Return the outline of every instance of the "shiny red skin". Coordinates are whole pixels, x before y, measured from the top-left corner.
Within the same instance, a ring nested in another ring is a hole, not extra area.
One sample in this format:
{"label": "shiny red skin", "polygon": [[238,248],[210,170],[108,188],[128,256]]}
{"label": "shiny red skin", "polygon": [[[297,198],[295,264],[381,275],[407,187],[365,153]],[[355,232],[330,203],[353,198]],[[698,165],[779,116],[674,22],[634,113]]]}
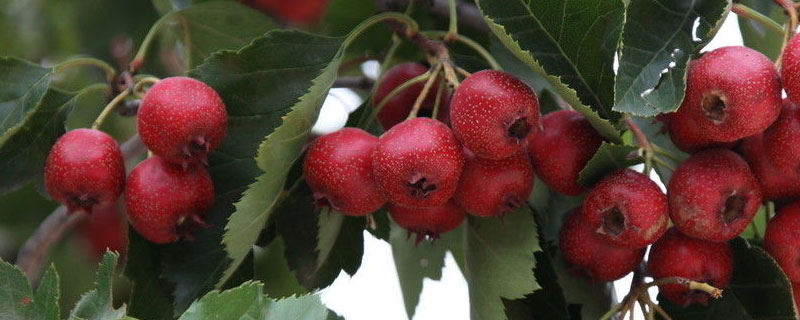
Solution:
{"label": "shiny red skin", "polygon": [[79,234],[86,244],[89,251],[93,259],[98,261],[102,258],[106,251],[114,251],[122,255],[126,253],[128,244],[127,231],[127,224],[122,214],[119,202],[115,202],[97,208],[78,228]]}
{"label": "shiny red skin", "polygon": [[[671,113],[669,114],[662,114],[666,130],[669,132],[670,139],[677,148],[687,153],[696,153],[703,150],[715,148],[732,148],[737,142],[721,142],[715,141],[709,138],[700,127],[694,125],[689,113]],[[670,123],[677,123],[671,126]]]}
{"label": "shiny red skin", "polygon": [[226,108],[221,98],[214,89],[202,82],[188,77],[170,77],[159,81],[151,88],[147,92],[141,103],[137,116],[137,126],[140,137],[149,150],[169,161],[185,165],[197,161],[204,162],[208,153],[214,150],[222,143],[227,131],[227,119]]}
{"label": "shiny red skin", "polygon": [[800,102],[800,38],[795,38],[793,37],[784,48],[781,59],[780,74],[783,86],[786,92],[788,97],[792,102],[796,103]]}
{"label": "shiny red skin", "polygon": [[358,128],[345,128],[318,138],[310,145],[304,163],[304,170],[306,181],[313,191],[313,195],[318,204],[327,205],[337,211],[347,215],[356,216],[366,215],[379,209],[386,202],[386,198],[379,189],[374,177],[371,159],[371,155],[378,143],[378,138]]}
{"label": "shiny red skin", "polygon": [[504,215],[522,206],[532,191],[534,180],[534,171],[527,153],[519,153],[508,158],[498,160],[480,159],[470,152],[465,150],[465,163],[458,187],[453,197],[456,204],[472,215],[484,217],[495,217]]}
{"label": "shiny red skin", "polygon": [[603,237],[597,233],[580,212],[580,207],[566,219],[560,231],[559,238],[559,247],[564,257],[572,266],[572,272],[581,276],[585,276],[596,282],[607,282],[619,279],[634,270],[642,261],[645,254],[645,248],[633,249],[612,245]]}
{"label": "shiny red skin", "polygon": [[381,136],[377,147],[372,156],[372,163],[374,175],[381,189],[392,204],[409,207],[429,207],[444,205],[455,192],[464,163],[462,148],[450,129],[440,121],[427,118],[415,118],[396,125]]}
{"label": "shiny red skin", "polygon": [[[670,228],[651,248],[648,258],[647,268],[650,276],[656,279],[671,277],[684,277],[695,281],[707,283],[717,288],[722,289],[726,288],[732,276],[733,268],[733,254],[729,245],[725,242],[711,242],[687,236],[681,233],[675,228]],[[672,302],[685,306],[696,303],[707,305],[710,297],[707,293],[696,290],[691,290],[686,286],[678,284],[667,284],[659,286],[659,293]]]}
{"label": "shiny red skin", "polygon": [[444,205],[424,208],[409,208],[400,206],[390,205],[388,211],[393,221],[410,232],[417,234],[417,243],[424,237],[435,239],[442,234],[453,230],[459,226],[466,216],[466,212],[451,201],[447,201]]}
{"label": "shiny red skin", "polygon": [[764,152],[771,163],[784,174],[792,176],[797,176],[800,172],[800,144],[796,143],[800,140],[800,109],[795,105],[787,102],[783,107],[780,115],[775,123],[766,130],[763,135]]}
{"label": "shiny red skin", "polygon": [[109,204],[115,202],[119,197],[123,190],[125,182],[125,170],[124,161],[118,143],[111,137],[102,131],[89,129],[75,129],[66,133],[59,138],[49,152],[44,169],[45,187],[52,198],[68,207],[68,212],[83,211],[90,213],[96,206]]}
{"label": "shiny red skin", "polygon": [[[514,76],[504,72],[493,70],[483,70],[475,73],[465,79],[454,93],[450,106],[450,121],[454,132],[463,145],[481,158],[494,159],[502,159],[523,151],[528,139],[541,129],[539,105],[535,92],[523,82]],[[512,126],[516,123],[520,124],[518,132],[512,134]]]}
{"label": "shiny red skin", "polygon": [[[758,183],[744,160],[738,155],[727,149],[711,149],[695,154],[680,165],[674,173],[669,183],[667,190],[671,219],[679,230],[689,236],[710,241],[721,242],[735,238],[747,227],[761,205],[762,197]],[[727,219],[724,213],[727,207],[741,209],[729,211],[739,213],[732,214]],[[730,206],[726,205],[732,197],[741,201],[730,201]]]}
{"label": "shiny red skin", "polygon": [[[390,98],[377,115],[379,121],[384,129],[388,129],[401,122],[406,120],[416,100],[422,91],[425,84],[424,81],[412,85]],[[395,65],[391,68],[381,77],[372,102],[374,107],[377,107],[385,98],[393,90],[409,80],[427,72],[429,68],[419,63],[413,62]],[[434,108],[436,97],[439,87],[438,79],[429,90],[419,109],[418,116],[431,117]],[[446,123],[448,122],[448,108],[451,95],[447,91],[443,89],[440,99],[440,108],[436,119]]]}
{"label": "shiny red skin", "polygon": [[769,221],[764,238],[764,248],[773,256],[789,279],[793,282],[800,282],[800,202],[794,202],[785,206],[779,210],[776,216]]}
{"label": "shiny red skin", "polygon": [[737,147],[738,152],[748,163],[761,189],[763,198],[766,200],[782,201],[800,197],[800,172],[789,170],[784,171],[778,168],[769,160],[764,151],[762,134],[758,134],[753,136],[743,139]]}
{"label": "shiny red skin", "polygon": [[[681,121],[670,121],[671,130],[693,130],[682,126],[693,126],[709,140],[717,142],[731,142],[761,132],[774,122],[780,112],[781,100],[781,84],[779,76],[771,60],[757,51],[742,46],[720,48],[707,53],[700,58],[690,62],[684,99],[675,116],[687,120]],[[714,117],[703,108],[703,100],[714,95],[719,96],[726,106]],[[697,144],[687,139],[686,143]]]}
{"label": "shiny red skin", "polygon": [[541,180],[556,192],[567,195],[578,195],[586,190],[578,182],[579,173],[593,156],[604,140],[583,115],[575,111],[567,110],[562,110],[547,114],[542,119],[543,130],[529,137],[529,152],[535,171]]}
{"label": "shiny red skin", "polygon": [[205,167],[197,164],[191,165],[185,168],[169,162],[158,156],[153,156],[139,163],[129,175],[125,191],[125,202],[130,223],[141,236],[152,242],[161,244],[174,242],[182,238],[193,239],[191,234],[198,226],[205,226],[203,221],[214,202],[214,188],[210,175]]}
{"label": "shiny red skin", "polygon": [[666,196],[661,190],[658,185],[646,176],[630,169],[622,169],[611,174],[602,179],[588,194],[583,203],[582,210],[588,224],[600,235],[614,245],[635,249],[644,247],[656,241],[667,229],[669,215]]}
{"label": "shiny red skin", "polygon": [[329,0],[242,0],[244,4],[258,10],[266,12],[287,23],[299,25],[311,25],[321,20],[325,15]]}

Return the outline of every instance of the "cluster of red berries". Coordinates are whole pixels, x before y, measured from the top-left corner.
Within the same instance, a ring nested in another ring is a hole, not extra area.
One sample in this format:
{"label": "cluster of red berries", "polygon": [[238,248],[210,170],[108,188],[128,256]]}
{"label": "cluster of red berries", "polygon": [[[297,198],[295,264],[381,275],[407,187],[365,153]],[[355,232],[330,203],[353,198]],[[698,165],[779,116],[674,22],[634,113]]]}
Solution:
{"label": "cluster of red berries", "polygon": [[46,188],[52,197],[66,206],[69,212],[79,210],[91,213],[94,208],[109,205],[117,200],[124,191],[129,222],[144,238],[157,243],[168,243],[190,235],[191,231],[204,224],[202,220],[214,202],[214,187],[205,165],[207,154],[221,144],[227,129],[227,115],[221,98],[212,88],[201,82],[187,77],[173,77],[158,81],[145,95],[138,112],[137,127],[142,141],[154,155],[138,164],[126,179],[124,161],[117,142],[102,131],[90,129],[75,129],[61,136],[51,150],[45,168]]}
{"label": "cluster of red berries", "polygon": [[[504,72],[489,70],[475,73],[464,80],[451,96],[427,97],[421,106],[422,113],[432,110],[435,100],[448,101],[443,108],[450,117],[438,117],[451,124],[428,118],[404,120],[422,90],[422,86],[410,86],[386,102],[377,116],[386,131],[379,139],[360,129],[348,128],[317,138],[310,146],[304,164],[305,176],[318,205],[325,205],[345,214],[356,216],[366,215],[380,209],[387,201],[389,214],[397,224],[418,235],[418,240],[423,236],[436,237],[457,227],[467,214],[485,217],[502,215],[523,205],[533,189],[534,170],[526,149],[529,140],[540,128],[540,118],[538,102],[535,92],[518,79]],[[376,101],[381,102],[395,87],[429,70],[424,66],[412,63],[398,65],[388,71],[377,88]]]}

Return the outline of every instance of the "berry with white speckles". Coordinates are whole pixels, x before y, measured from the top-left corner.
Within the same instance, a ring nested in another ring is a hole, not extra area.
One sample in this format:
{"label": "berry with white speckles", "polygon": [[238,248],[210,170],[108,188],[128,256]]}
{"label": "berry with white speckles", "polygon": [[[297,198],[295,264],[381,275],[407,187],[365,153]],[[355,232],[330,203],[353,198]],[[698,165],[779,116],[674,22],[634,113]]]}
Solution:
{"label": "berry with white speckles", "polygon": [[[707,283],[719,289],[726,288],[732,276],[733,262],[733,254],[728,244],[724,242],[719,243],[706,241],[686,236],[675,228],[671,228],[652,246],[648,258],[648,273],[655,279],[670,277],[681,277],[690,279],[695,281]],[[708,293],[697,290],[690,290],[687,286],[679,284],[667,284],[659,286],[659,293],[672,302],[685,306],[695,303],[707,305],[710,297]]]}
{"label": "berry with white speckles", "polygon": [[743,139],[737,148],[738,152],[748,163],[761,189],[763,198],[767,200],[788,200],[794,198],[800,197],[800,171],[781,170],[770,161],[764,151],[762,138],[762,134],[760,134]]}
{"label": "berry with white speckles", "polygon": [[208,226],[203,221],[214,202],[214,189],[212,181],[207,169],[203,166],[198,164],[189,164],[185,169],[178,165],[169,162],[158,156],[154,156],[139,163],[130,174],[125,189],[125,201],[130,222],[136,231],[144,238],[155,243],[168,243],[176,241],[180,238],[193,239],[192,233],[200,227]]}
{"label": "berry with white speckles", "polygon": [[689,236],[710,241],[721,242],[735,238],[749,225],[761,204],[762,197],[760,189],[746,162],[738,154],[726,149],[712,149],[697,153],[681,164],[674,173],[669,183],[667,191],[670,214],[671,219],[679,230]]}
{"label": "berry with white speckles", "polygon": [[572,273],[587,277],[596,282],[607,282],[619,279],[632,271],[642,262],[646,248],[634,249],[612,245],[603,237],[596,232],[581,213],[579,208],[565,219],[559,235],[559,247],[566,261],[570,263]]}
{"label": "berry with white speckles", "polygon": [[681,131],[698,133],[683,135],[686,144],[697,144],[692,138],[717,142],[731,142],[764,131],[779,116],[781,105],[781,82],[773,64],[767,57],[757,51],[746,47],[737,46],[720,48],[707,53],[700,58],[690,63],[684,99],[678,111],[669,117],[680,118],[680,121],[670,121],[671,132]]}
{"label": "berry with white speckles", "polygon": [[450,199],[457,187],[464,162],[462,147],[449,128],[439,121],[427,118],[415,118],[396,125],[381,136],[377,147],[372,156],[373,171],[379,186],[392,204],[409,207],[427,207],[443,205]]}
{"label": "berry with white speckles", "polygon": [[[687,113],[675,112],[677,113],[662,114],[657,117],[663,121],[665,130],[669,133],[670,139],[677,148],[688,153],[695,153],[703,150],[715,148],[732,148],[736,143],[736,141],[728,142],[723,142],[715,141],[707,136],[701,127],[694,125],[680,125],[686,123],[693,123],[693,119],[690,119],[691,114]],[[670,123],[677,123],[671,126]]]}
{"label": "berry with white speckles", "polygon": [[784,174],[792,176],[797,176],[800,172],[800,144],[796,143],[800,140],[800,109],[796,105],[786,102],[777,121],[764,132],[763,137],[763,145],[766,156],[773,165]]}
{"label": "berry with white speckles", "polygon": [[88,129],[75,129],[64,134],[56,142],[50,151],[44,169],[45,186],[49,194],[57,201],[65,205],[70,213],[79,210],[90,213],[95,206],[109,204],[117,200],[123,190],[125,181],[125,170],[123,158],[117,143],[113,138],[101,131]]}
{"label": "berry with white speckles", "polygon": [[775,217],[769,221],[764,237],[764,247],[778,263],[789,279],[793,282],[800,282],[800,202],[793,202],[780,209]]}
{"label": "berry with white speckles", "polygon": [[386,198],[379,189],[374,178],[371,159],[371,155],[378,143],[378,138],[358,128],[344,128],[338,131],[328,134],[318,138],[311,144],[304,162],[304,171],[307,182],[311,188],[317,205],[322,206],[328,206],[347,215],[360,216],[368,214],[377,210],[386,202]]}
{"label": "berry with white speckles", "polygon": [[781,58],[780,74],[783,85],[789,99],[795,103],[800,102],[800,38],[793,36],[784,49]]}
{"label": "berry with white speckles", "polygon": [[158,81],[153,87],[149,89],[142,101],[137,115],[138,119],[137,126],[140,137],[149,150],[169,161],[186,165],[195,161],[205,162],[208,154],[220,145],[227,131],[227,119],[226,108],[221,98],[214,89],[202,82],[188,77],[172,77]]}
{"label": "berry with white speckles", "polygon": [[543,130],[530,137],[529,142],[530,155],[535,170],[540,179],[552,189],[560,193],[568,195],[578,195],[586,189],[578,184],[579,173],[593,156],[601,144],[603,139],[584,116],[576,111],[562,110],[547,114],[542,118]]}
{"label": "berry with white speckles", "polygon": [[404,228],[410,233],[415,233],[417,242],[421,240],[425,237],[436,239],[442,234],[450,231],[458,227],[465,218],[466,212],[451,201],[447,201],[444,205],[424,208],[410,208],[394,205],[390,205],[388,210],[392,220],[400,226]]}
{"label": "berry with white speckles", "polygon": [[470,149],[479,157],[491,159],[501,159],[523,151],[528,138],[541,128],[539,106],[537,97],[534,91],[519,79],[507,73],[494,70],[485,70],[473,74],[464,80],[454,94],[450,106],[450,119],[453,131],[466,148]]}
{"label": "berry with white speckles", "polygon": [[483,159],[476,157],[470,150],[465,150],[465,163],[458,187],[453,197],[454,201],[471,215],[486,217],[494,217],[501,216],[518,208],[523,205],[533,189],[534,171],[527,153],[518,153],[508,158],[497,160]]}
{"label": "berry with white speckles", "polygon": [[599,234],[615,245],[632,248],[642,248],[656,241],[667,229],[669,215],[666,196],[661,190],[656,183],[644,175],[629,169],[622,169],[611,174],[602,179],[589,193],[583,203],[583,213],[588,224]]}
{"label": "berry with white speckles", "polygon": [[[378,119],[384,129],[388,129],[405,120],[408,116],[416,100],[423,89],[425,82],[423,81],[412,85],[401,91],[386,102],[377,116]],[[374,107],[381,103],[389,94],[393,90],[409,80],[428,72],[429,68],[419,63],[407,63],[399,64],[389,69],[381,78],[376,90],[373,102]],[[431,117],[436,101],[436,94],[439,89],[439,83],[437,80],[429,90],[419,109],[418,116],[425,117]],[[440,105],[437,118],[447,124],[448,108],[451,95],[443,88],[440,98]]]}

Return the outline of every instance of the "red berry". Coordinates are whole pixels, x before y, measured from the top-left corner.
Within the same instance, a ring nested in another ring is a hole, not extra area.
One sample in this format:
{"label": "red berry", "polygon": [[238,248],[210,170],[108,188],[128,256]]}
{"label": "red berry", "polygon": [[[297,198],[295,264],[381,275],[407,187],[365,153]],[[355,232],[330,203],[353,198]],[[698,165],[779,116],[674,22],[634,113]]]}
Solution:
{"label": "red berry", "polygon": [[526,153],[519,153],[508,158],[497,160],[493,160],[477,158],[472,152],[465,150],[465,163],[459,184],[453,199],[458,205],[470,214],[477,216],[501,216],[522,206],[531,193],[533,187],[534,173],[529,157]]}
{"label": "red berry", "polygon": [[318,205],[325,205],[345,214],[356,216],[366,215],[379,209],[387,200],[378,188],[374,178],[371,160],[371,155],[378,143],[378,138],[358,128],[344,128],[336,132],[325,135],[316,139],[309,148],[304,164],[304,171],[307,182],[313,191],[313,195]]}
{"label": "red berry", "polygon": [[776,216],[769,221],[764,238],[764,247],[776,260],[791,281],[796,282],[800,282],[800,202],[794,202],[780,209]]}
{"label": "red berry", "polygon": [[[733,262],[733,254],[728,244],[724,242],[717,243],[689,237],[681,233],[675,228],[671,228],[652,246],[648,258],[648,272],[655,279],[670,277],[684,277],[695,281],[707,283],[719,289],[726,288],[732,276]],[[659,286],[659,292],[667,299],[673,302],[684,306],[695,303],[707,305],[710,297],[706,292],[695,290],[690,290],[687,286],[678,284],[666,284]]]}
{"label": "red berry", "polygon": [[107,250],[114,251],[124,255],[127,249],[128,240],[127,235],[127,224],[124,218],[121,214],[118,202],[114,202],[96,208],[92,215],[89,216],[87,220],[83,222],[79,229],[79,234],[85,241],[92,255],[95,260],[100,260]]}
{"label": "red berry", "polygon": [[729,240],[739,235],[749,224],[760,206],[762,198],[759,187],[747,164],[741,157],[729,150],[723,149],[712,149],[697,153],[682,163],[674,173],[669,183],[667,191],[671,219],[679,230],[689,236],[710,241],[720,242]]}
{"label": "red berry", "polygon": [[[695,153],[706,149],[717,148],[730,148],[734,146],[736,142],[720,142],[712,140],[704,133],[703,129],[693,124],[690,113],[673,113],[671,114],[662,114],[663,117],[659,117],[664,121],[664,126],[669,133],[669,137],[676,147],[685,152],[690,153]],[[670,123],[677,123],[671,126]],[[683,124],[691,124],[689,125],[681,125]]]}
{"label": "red berry", "polygon": [[758,134],[742,140],[738,147],[738,151],[748,163],[760,187],[764,199],[769,200],[788,200],[794,198],[800,197],[800,172],[797,171],[785,170],[790,172],[784,172],[771,163],[764,152],[762,134]]}
{"label": "red berry", "polygon": [[765,131],[763,135],[764,151],[767,157],[774,167],[784,174],[791,176],[795,176],[800,174],[800,147],[797,142],[800,138],[800,108],[790,102],[786,101],[780,114],[776,122]]}
{"label": "red berry", "polygon": [[315,23],[322,19],[325,15],[329,0],[242,0],[244,4],[258,10],[270,13],[282,21],[293,24],[304,25],[310,25]]}
{"label": "red berry", "polygon": [[455,205],[452,201],[448,201],[444,205],[424,208],[410,208],[393,205],[389,206],[389,213],[395,223],[404,228],[410,233],[416,233],[418,243],[423,237],[428,237],[434,239],[438,238],[442,234],[451,231],[460,225],[466,214],[462,209]]}
{"label": "red berry", "polygon": [[[679,109],[673,116],[685,119],[681,121],[670,121],[671,131],[693,130],[684,126],[696,126],[698,131],[709,140],[717,142],[731,142],[761,132],[774,122],[780,112],[781,94],[781,83],[772,61],[761,53],[746,47],[739,46],[720,48],[707,53],[700,58],[690,63],[684,99]],[[687,139],[686,143],[698,144]]]}
{"label": "red berry", "polygon": [[519,79],[507,73],[493,70],[485,70],[473,74],[463,81],[453,96],[450,107],[450,118],[453,131],[466,148],[470,149],[479,157],[491,159],[502,159],[522,151],[527,139],[539,130],[541,126],[538,100],[534,91]]}
{"label": "red berry", "polygon": [[784,48],[781,59],[781,67],[780,74],[784,88],[790,100],[795,103],[800,102],[800,38],[795,38],[793,37]]}
{"label": "red berry", "polygon": [[415,118],[396,125],[381,136],[377,147],[372,156],[372,164],[376,181],[392,204],[409,207],[424,207],[439,206],[445,204],[455,192],[464,163],[461,145],[448,127],[439,121],[427,118]]}
{"label": "red berry", "polygon": [[542,120],[543,130],[530,137],[529,142],[529,149],[534,168],[540,179],[552,189],[560,193],[568,195],[577,195],[586,190],[578,182],[579,173],[593,156],[601,144],[603,139],[582,114],[569,110],[561,110],[545,115]]}
{"label": "red berry", "polygon": [[130,223],[141,236],[154,243],[168,243],[176,241],[180,238],[192,239],[192,234],[197,228],[207,226],[203,221],[214,202],[214,189],[211,178],[206,168],[200,165],[192,164],[185,168],[170,163],[158,156],[153,156],[139,163],[129,175],[125,191],[125,200]]}
{"label": "red berry", "polygon": [[96,206],[109,204],[115,202],[123,191],[125,180],[125,168],[123,158],[118,144],[113,138],[101,131],[88,129],[74,129],[61,136],[53,146],[47,158],[44,170],[45,186],[48,192],[54,199],[67,207],[69,212],[80,210],[90,213]]}
{"label": "red berry", "polygon": [[[408,116],[416,100],[423,89],[425,82],[424,81],[412,85],[397,94],[387,101],[381,110],[376,116],[384,129],[388,129],[405,120]],[[389,69],[381,78],[374,95],[373,106],[377,107],[394,89],[411,79],[428,72],[429,68],[421,64],[412,62],[408,63],[399,64]],[[439,83],[437,80],[429,90],[419,109],[418,116],[431,117],[434,108],[436,97],[439,87]],[[443,90],[440,99],[440,105],[437,118],[443,122],[447,123],[448,107],[451,95],[445,90]]]}
{"label": "red berry", "polygon": [[589,193],[584,201],[582,209],[586,220],[593,230],[605,238],[611,243],[618,246],[633,248],[642,248],[656,241],[666,231],[669,218],[666,195],[662,192],[658,185],[646,176],[642,174],[629,169],[624,169],[615,172],[602,179]]}
{"label": "red berry", "polygon": [[[798,307],[800,307],[800,283],[796,283],[792,282],[792,288],[795,305],[796,309]],[[800,312],[797,313],[800,314]]]}
{"label": "red berry", "polygon": [[565,259],[572,265],[574,273],[589,277],[592,281],[605,282],[617,280],[634,270],[642,262],[645,252],[645,248],[633,249],[612,245],[603,237],[597,233],[580,212],[580,207],[568,217],[561,229],[559,237],[559,247],[562,251]]}
{"label": "red berry", "polygon": [[190,162],[197,161],[205,161],[207,154],[220,145],[227,131],[227,117],[225,107],[222,100],[215,90],[202,82],[188,77],[171,77],[159,81],[147,92],[140,105],[137,124],[140,137],[149,150],[169,161],[186,165]]}

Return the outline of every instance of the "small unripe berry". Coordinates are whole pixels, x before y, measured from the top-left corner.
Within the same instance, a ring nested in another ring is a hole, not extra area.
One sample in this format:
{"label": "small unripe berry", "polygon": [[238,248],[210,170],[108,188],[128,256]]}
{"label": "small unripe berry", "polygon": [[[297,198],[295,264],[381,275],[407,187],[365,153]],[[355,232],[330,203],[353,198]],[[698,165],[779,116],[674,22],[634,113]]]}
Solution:
{"label": "small unripe berry", "polygon": [[67,207],[69,212],[80,210],[90,213],[95,206],[105,205],[115,202],[123,191],[125,180],[125,168],[123,158],[117,143],[113,138],[101,131],[88,129],[76,129],[66,133],[59,138],[50,151],[44,169],[45,186],[48,192],[54,199]]}
{"label": "small unripe berry", "polygon": [[587,223],[593,227],[595,231],[614,245],[632,248],[642,248],[656,241],[666,231],[669,218],[666,195],[662,192],[658,185],[646,176],[642,174],[629,169],[622,169],[611,174],[602,179],[589,193],[584,201],[582,208]]}
{"label": "small unripe berry", "polygon": [[800,202],[794,202],[780,209],[775,217],[769,221],[764,237],[764,248],[773,256],[789,279],[793,282],[800,282]]}
{"label": "small unripe berry", "polygon": [[531,136],[529,140],[529,149],[534,168],[540,179],[552,189],[560,193],[568,195],[578,195],[586,189],[577,183],[580,172],[594,155],[601,144],[603,139],[584,116],[576,111],[562,110],[546,114],[542,120],[543,130]]}
{"label": "small unripe berry", "polygon": [[[401,91],[386,102],[377,116],[377,117],[383,128],[387,130],[397,124],[407,119],[414,104],[423,89],[425,82],[423,81],[412,85]],[[381,78],[376,89],[373,101],[373,106],[377,107],[393,90],[409,80],[428,72],[429,68],[419,63],[411,62],[396,65],[389,69]],[[436,101],[436,94],[439,89],[438,79],[431,87],[423,101],[418,112],[418,116],[431,117]],[[451,95],[444,89],[440,96],[440,104],[437,119],[447,124],[449,100]]]}
{"label": "small unripe berry", "polygon": [[[719,289],[726,288],[732,276],[733,264],[733,254],[728,244],[724,242],[717,243],[689,237],[680,233],[676,228],[671,228],[652,246],[648,258],[648,270],[650,275],[656,279],[671,277],[683,277],[699,282],[707,283]],[[697,290],[690,290],[687,286],[679,284],[666,284],[659,286],[659,292],[666,298],[673,302],[684,306],[695,303],[707,305],[710,297],[708,293]]]}
{"label": "small unripe berry", "polygon": [[607,282],[619,279],[632,271],[642,262],[646,248],[634,249],[612,245],[603,237],[595,232],[594,228],[589,224],[580,212],[580,207],[567,218],[562,227],[559,236],[559,247],[566,261],[572,265],[572,272],[580,275],[589,277],[592,281],[601,282]]}
{"label": "small unripe berry", "polygon": [[409,207],[424,207],[439,206],[445,204],[455,192],[464,163],[462,147],[449,128],[439,121],[427,118],[415,118],[396,125],[380,137],[377,148],[372,155],[372,163],[374,174],[379,186],[392,204]]}
{"label": "small unripe berry", "polygon": [[389,206],[389,213],[393,221],[405,229],[410,233],[415,233],[417,243],[424,237],[434,239],[438,238],[442,234],[448,232],[458,227],[464,219],[466,214],[462,209],[455,205],[452,201],[448,201],[444,205],[432,207],[420,208],[410,208],[393,205]]}
{"label": "small unripe berry", "polygon": [[737,236],[749,225],[761,204],[762,197],[758,184],[745,161],[738,155],[727,149],[711,149],[695,154],[680,165],[674,173],[669,183],[667,191],[671,219],[679,230],[689,236],[710,241],[720,242],[730,240]]}
{"label": "small unripe berry", "polygon": [[149,150],[169,161],[185,165],[195,161],[205,162],[208,154],[220,145],[227,131],[227,119],[226,108],[221,98],[214,89],[202,82],[188,77],[171,77],[159,81],[147,91],[138,111],[138,119],[137,126],[140,137]]}
{"label": "small unripe berry", "polygon": [[129,175],[125,191],[125,200],[130,223],[141,236],[154,243],[168,243],[176,241],[180,238],[193,239],[192,233],[198,228],[207,226],[203,221],[214,202],[214,187],[210,176],[206,168],[198,164],[190,164],[185,169],[178,165],[169,162],[158,156],[153,156],[139,163]]}
{"label": "small unripe berry", "polygon": [[534,172],[527,153],[519,153],[507,158],[498,160],[482,159],[477,157],[469,151],[464,150],[466,160],[459,184],[453,199],[458,205],[472,215],[485,217],[492,216],[501,216],[518,208],[523,205],[533,189]]}
{"label": "small unripe berry", "polygon": [[378,138],[358,128],[344,128],[338,131],[319,137],[311,144],[304,162],[304,171],[307,182],[312,189],[314,198],[318,205],[326,205],[346,215],[360,216],[368,214],[377,210],[386,202],[386,198],[380,191],[374,178],[371,160],[371,155],[378,143]]}
{"label": "small unripe berry", "polygon": [[453,130],[459,140],[479,157],[490,159],[501,159],[523,151],[528,138],[541,129],[539,105],[535,92],[523,82],[514,76],[504,72],[493,70],[485,70],[473,74],[465,79],[454,93],[450,107],[450,119]]}

